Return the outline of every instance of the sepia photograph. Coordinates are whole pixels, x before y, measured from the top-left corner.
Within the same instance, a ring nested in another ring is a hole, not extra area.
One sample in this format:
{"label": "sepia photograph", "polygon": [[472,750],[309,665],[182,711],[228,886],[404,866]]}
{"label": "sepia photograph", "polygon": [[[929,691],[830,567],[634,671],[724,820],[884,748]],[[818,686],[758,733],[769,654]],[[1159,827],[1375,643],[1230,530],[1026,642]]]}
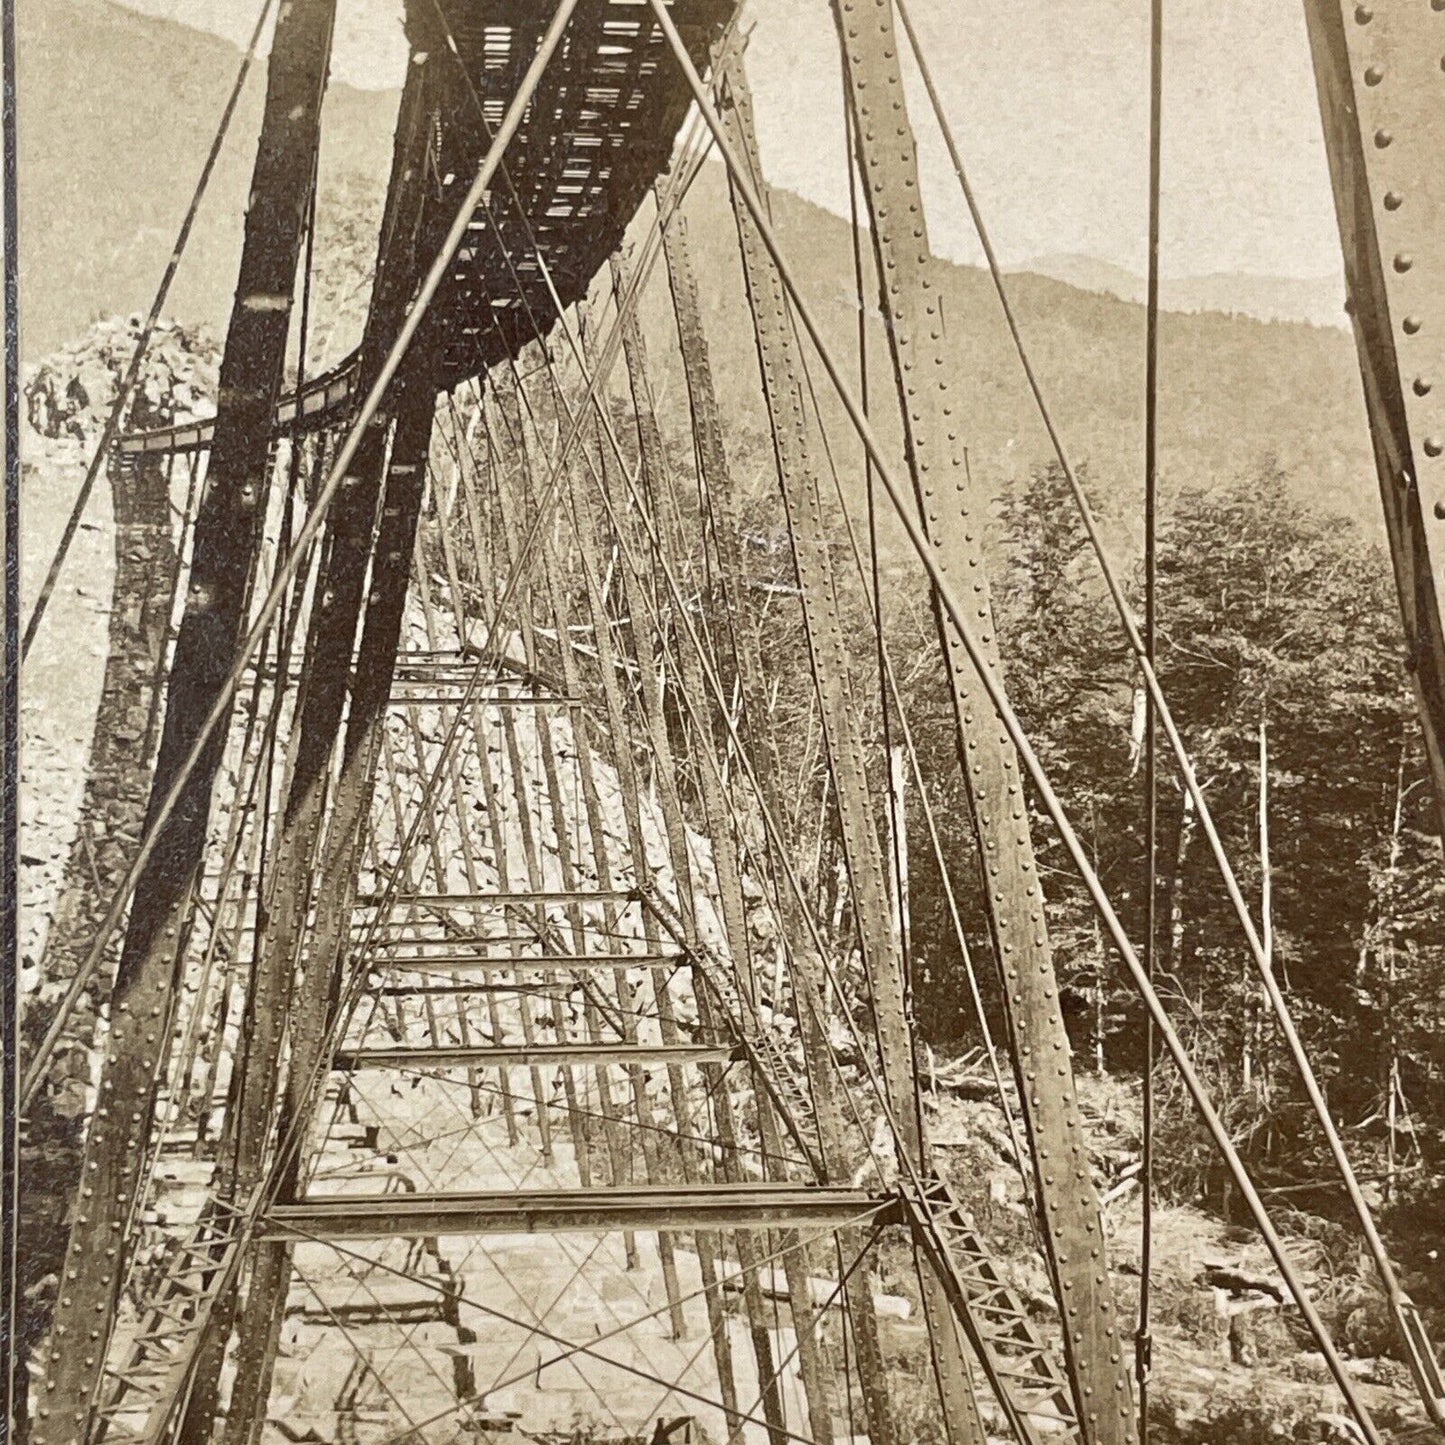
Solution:
{"label": "sepia photograph", "polygon": [[1445,0],[3,0],[4,674],[0,694],[0,1436],[32,1445],[1445,1445]]}

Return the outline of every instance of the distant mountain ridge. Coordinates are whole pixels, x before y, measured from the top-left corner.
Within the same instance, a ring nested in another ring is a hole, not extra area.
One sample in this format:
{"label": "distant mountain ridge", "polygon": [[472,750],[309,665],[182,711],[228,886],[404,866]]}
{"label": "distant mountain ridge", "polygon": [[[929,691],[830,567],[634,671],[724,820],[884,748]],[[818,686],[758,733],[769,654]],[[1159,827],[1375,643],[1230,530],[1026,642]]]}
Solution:
{"label": "distant mountain ridge", "polygon": [[[150,300],[238,63],[238,51],[223,40],[101,0],[19,0],[23,355],[30,360],[75,338],[97,314],[142,309]],[[1353,345],[1339,326],[1251,320],[1236,313],[1167,314],[1162,334],[1161,459],[1166,487],[1201,486],[1256,473],[1267,461],[1294,475],[1301,490],[1377,527],[1378,502]],[[1010,277],[1025,336],[1077,462],[1087,462],[1100,504],[1119,513],[1124,530],[1136,512],[1142,451],[1143,325],[1139,306],[1118,297],[1138,279],[1092,262],[1057,280],[1036,273],[1046,260]],[[1047,441],[1029,400],[985,272],[938,260],[941,321],[956,358],[952,386],[975,481],[986,496],[1049,459]],[[713,354],[733,449],[761,466],[738,438],[765,433],[756,360],[722,167],[706,164],[686,204]],[[221,326],[230,305],[264,75],[257,66],[168,310],[178,320]],[[332,86],[327,104],[321,183],[335,193],[356,268],[371,252],[375,210],[388,170],[397,94]],[[847,221],[788,192],[773,191],[774,221],[836,353],[851,365],[858,340]],[[686,426],[666,287],[659,275],[643,310],[671,426]],[[861,486],[862,467],[837,406],[825,399],[845,488]],[[875,382],[889,370],[886,335],[870,306],[869,364]],[[897,426],[877,387],[876,426],[896,442]],[[1286,308],[1289,288],[1259,277],[1267,292],[1259,304]],[[346,307],[364,307],[364,285],[348,293]],[[318,327],[337,305],[319,296]]]}
{"label": "distant mountain ridge", "polygon": [[[1248,316],[1263,321],[1296,322],[1347,329],[1342,276],[1336,275],[1303,278],[1235,273],[1221,273],[1190,277],[1164,277],[1159,288],[1162,308],[1187,314],[1207,311]],[[1050,254],[1035,257],[1010,268],[1014,272],[1036,274],[1086,290],[1110,295],[1142,305],[1146,292],[1145,279],[1127,268],[1084,254]]]}
{"label": "distant mountain ridge", "polygon": [[[240,60],[237,47],[211,33],[103,0],[17,0],[23,356],[33,359],[70,340],[101,312],[137,309],[149,301]],[[255,66],[175,290],[174,314],[216,323],[225,314],[264,81],[264,63]],[[1189,313],[1208,311],[1344,328],[1342,283],[1337,276],[1301,278],[1228,274],[1165,279],[1161,296],[1166,309]],[[336,178],[355,172],[381,180],[385,174],[398,94],[332,83],[328,93],[322,172]],[[1042,254],[1010,268],[1133,302],[1143,302],[1144,281],[1129,269],[1085,254]]]}
{"label": "distant mountain ridge", "polygon": [[[1236,314],[1167,312],[1161,326],[1160,465],[1166,491],[1232,482],[1276,466],[1293,477],[1300,492],[1378,529],[1379,502],[1353,340],[1344,329],[1291,322],[1264,322]],[[1124,547],[1137,521],[1143,457],[1144,321],[1140,305],[1028,272],[1008,277],[1010,293],[1030,355],[1075,463],[1088,465],[1091,493]],[[975,485],[987,497],[1052,458],[986,271],[938,259],[935,272],[945,344],[953,353],[950,386]],[[767,427],[758,403],[758,370],[722,165],[706,164],[686,202],[713,357],[726,417],[735,429]],[[773,190],[773,224],[835,356],[849,369],[856,365],[858,313],[848,223],[791,193]],[[898,425],[881,380],[891,370],[886,333],[875,306],[868,305],[868,363],[876,394],[874,428],[896,444]],[[829,399],[821,367],[809,360],[845,486],[861,487],[862,462],[841,408]],[[663,285],[643,313],[648,335],[668,338],[654,347],[677,395],[683,391]]]}

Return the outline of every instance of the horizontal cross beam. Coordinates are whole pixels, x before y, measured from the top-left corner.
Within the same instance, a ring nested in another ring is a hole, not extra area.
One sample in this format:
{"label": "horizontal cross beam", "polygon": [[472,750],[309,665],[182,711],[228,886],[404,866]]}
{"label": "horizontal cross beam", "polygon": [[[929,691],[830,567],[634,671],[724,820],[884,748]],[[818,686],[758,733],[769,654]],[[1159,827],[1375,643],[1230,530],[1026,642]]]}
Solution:
{"label": "horizontal cross beam", "polygon": [[[277,435],[316,430],[325,426],[350,400],[357,368],[357,359],[354,353],[337,367],[281,401],[275,411],[274,430]],[[212,419],[127,434],[118,441],[117,449],[121,456],[192,453],[210,450],[216,425]]]}
{"label": "horizontal cross beam", "polygon": [[555,954],[548,955],[490,956],[474,953],[429,954],[424,953],[400,955],[377,951],[369,956],[367,961],[371,967],[395,970],[424,970],[439,969],[488,973],[529,969],[553,969],[567,971],[612,970],[618,968],[662,965],[681,961],[685,956],[679,953]]}
{"label": "horizontal cross beam", "polygon": [[468,695],[464,684],[458,682],[455,693],[418,695],[394,691],[389,701],[392,707],[445,707],[462,706],[482,708],[567,706],[580,704],[581,699],[570,697],[539,697],[512,695],[499,695],[480,692]]}
{"label": "horizontal cross beam", "polygon": [[369,990],[375,996],[387,998],[419,998],[445,996],[483,995],[520,995],[564,999],[581,984],[553,983],[486,983],[466,982],[461,983],[390,986]]}
{"label": "horizontal cross beam", "polygon": [[700,1229],[757,1230],[810,1227],[833,1229],[865,1223],[890,1224],[906,1222],[899,1198],[859,1188],[805,1187],[783,1184],[713,1185],[368,1196],[346,1195],[273,1206],[260,1234],[263,1239],[332,1241],[460,1235],[653,1230],[672,1232]]}
{"label": "horizontal cross beam", "polygon": [[480,1068],[529,1065],[666,1064],[724,1064],[742,1059],[742,1051],[730,1045],[690,1044],[663,1045],[566,1043],[560,1044],[481,1046],[430,1046],[347,1050],[336,1053],[334,1062],[336,1069],[395,1068],[405,1069],[463,1067]]}
{"label": "horizontal cross beam", "polygon": [[394,905],[423,905],[442,908],[474,905],[521,906],[548,904],[623,902],[639,901],[639,896],[634,889],[609,889],[611,890],[513,892],[509,891],[433,894],[394,892],[388,900],[377,894],[362,895],[356,901],[359,907],[377,906],[385,900]]}

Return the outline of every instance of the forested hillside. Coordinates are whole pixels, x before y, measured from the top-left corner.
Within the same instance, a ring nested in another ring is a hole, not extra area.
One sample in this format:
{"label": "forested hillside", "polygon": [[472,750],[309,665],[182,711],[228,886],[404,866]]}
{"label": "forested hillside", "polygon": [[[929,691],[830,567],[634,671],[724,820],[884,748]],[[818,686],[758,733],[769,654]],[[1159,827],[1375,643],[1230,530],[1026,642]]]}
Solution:
{"label": "forested hillside", "polygon": [[[160,275],[240,58],[234,46],[181,25],[137,15],[105,0],[23,0],[17,7],[20,55],[22,332],[26,359],[69,343],[99,314],[145,310]],[[1208,485],[1273,457],[1298,488],[1374,526],[1377,507],[1352,343],[1342,329],[1206,313],[1166,316],[1163,332],[1162,461],[1167,486]],[[1135,494],[1142,441],[1142,308],[1108,295],[1023,273],[1011,282],[1027,338],[1072,446],[1091,461],[1095,484],[1103,494]],[[961,415],[975,475],[990,493],[1048,458],[984,272],[940,261],[941,320],[958,351]],[[232,287],[260,97],[260,72],[253,74],[173,293],[169,313],[185,324],[222,326]],[[321,169],[320,224],[371,238],[388,160],[397,95],[330,86]],[[741,276],[720,164],[706,165],[687,204],[701,271],[714,281],[704,289],[724,406],[732,416],[758,418],[753,344],[742,314]],[[845,221],[787,193],[772,194],[776,225],[832,340],[846,357],[857,350],[852,248]],[[870,362],[876,376],[886,364],[881,327],[871,316]],[[650,332],[661,338],[671,326],[660,300],[647,311]],[[1290,284],[1253,278],[1246,290],[1274,288],[1285,305]],[[858,476],[854,449],[842,447],[845,475]]]}
{"label": "forested hillside", "polygon": [[[1301,495],[1300,480],[1265,462],[1207,488],[1183,488],[1170,499],[1161,527],[1160,676],[1245,899],[1405,1284],[1439,1333],[1445,1325],[1445,1033],[1445,871],[1386,558],[1371,529]],[[1162,742],[1156,972],[1166,1005],[1237,1146],[1316,1277],[1332,1330],[1359,1359],[1362,1379],[1399,1381],[1363,1360],[1398,1355],[1346,1199],[1199,824]],[[1004,490],[994,560],[996,622],[1011,696],[1136,947],[1145,935],[1144,801],[1137,676],[1059,470],[1043,465]],[[882,595],[889,648],[933,817],[909,775],[907,844],[916,1036],[938,1063],[937,1099],[970,1101],[993,1096],[971,977],[995,1040],[1005,1033],[950,705],[936,681],[936,632],[915,568],[884,564]],[[1268,1438],[1314,1439],[1290,1394],[1296,1344],[1267,1322],[1264,1341],[1229,1335],[1250,1394],[1226,1407],[1210,1359],[1211,1328],[1193,1300],[1189,1259],[1232,1257],[1253,1234],[1246,1211],[1169,1061],[1157,1066],[1156,1186],[1164,1202],[1160,1398],[1170,1441],[1249,1445]],[[1113,1201],[1116,1261],[1135,1258],[1145,1014],[1056,833],[1031,797],[1034,833],[1057,969],[1101,1186]],[[749,521],[758,596],[754,621],[785,684],[774,700],[775,722],[801,786],[789,825],[807,859],[820,917],[837,917],[846,886],[800,634],[775,599],[791,580],[785,527],[771,499],[760,499]],[[895,707],[883,718],[873,616],[836,508],[833,552],[845,581],[856,690],[879,786],[905,734]],[[994,1228],[1011,1227],[986,1196],[1008,1151],[990,1111],[942,1102],[946,1159]],[[967,952],[960,950],[939,856],[954,892]]]}
{"label": "forested hillside", "polygon": [[[1267,456],[1274,458],[1298,490],[1373,525],[1378,508],[1352,339],[1339,329],[1207,313],[1165,315],[1161,341],[1161,467],[1166,487],[1207,486],[1253,469]],[[1072,451],[1090,461],[1094,487],[1101,498],[1117,498],[1121,513],[1136,514],[1142,450],[1143,308],[1038,276],[1016,275],[1009,282],[1026,341]],[[943,329],[956,352],[960,423],[975,478],[991,494],[1048,458],[1047,439],[1033,409],[986,272],[939,261],[936,275]],[[703,292],[726,412],[735,417],[756,413],[756,359],[743,312],[741,275],[721,167],[710,164],[695,183],[686,206],[701,273],[713,279]],[[773,221],[832,345],[843,358],[856,357],[858,317],[847,223],[788,193],[772,192]],[[881,322],[874,306],[869,313],[869,366],[875,378],[886,375],[887,358]],[[847,477],[862,476],[857,450],[840,442],[838,453]],[[887,405],[880,403],[877,417],[886,434],[897,434]],[[828,390],[820,367],[813,380],[820,395]],[[830,421],[842,422],[841,412],[824,405]],[[659,305],[654,328],[666,325]]]}

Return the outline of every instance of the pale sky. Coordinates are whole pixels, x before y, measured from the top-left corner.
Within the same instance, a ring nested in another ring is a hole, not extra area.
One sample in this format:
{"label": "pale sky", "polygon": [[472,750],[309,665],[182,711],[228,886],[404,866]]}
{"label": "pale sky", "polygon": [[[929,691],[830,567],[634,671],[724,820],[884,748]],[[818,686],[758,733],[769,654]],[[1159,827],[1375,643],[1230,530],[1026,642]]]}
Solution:
{"label": "pale sky", "polygon": [[[1006,264],[1057,254],[1079,253],[1142,272],[1144,266],[1148,0],[911,0],[912,10],[991,228]],[[1176,278],[1226,272],[1311,278],[1338,274],[1340,260],[1301,0],[1166,0],[1163,270]],[[847,208],[836,48],[827,0],[747,0],[753,31],[748,53],[765,168],[770,180],[843,214]],[[340,0],[334,71],[337,78],[366,89],[396,85],[404,62],[399,0]],[[959,261],[980,258],[920,86],[909,97],[920,140],[928,214],[935,250]],[[255,17],[254,0],[123,0],[132,7],[208,29],[243,44]]]}

